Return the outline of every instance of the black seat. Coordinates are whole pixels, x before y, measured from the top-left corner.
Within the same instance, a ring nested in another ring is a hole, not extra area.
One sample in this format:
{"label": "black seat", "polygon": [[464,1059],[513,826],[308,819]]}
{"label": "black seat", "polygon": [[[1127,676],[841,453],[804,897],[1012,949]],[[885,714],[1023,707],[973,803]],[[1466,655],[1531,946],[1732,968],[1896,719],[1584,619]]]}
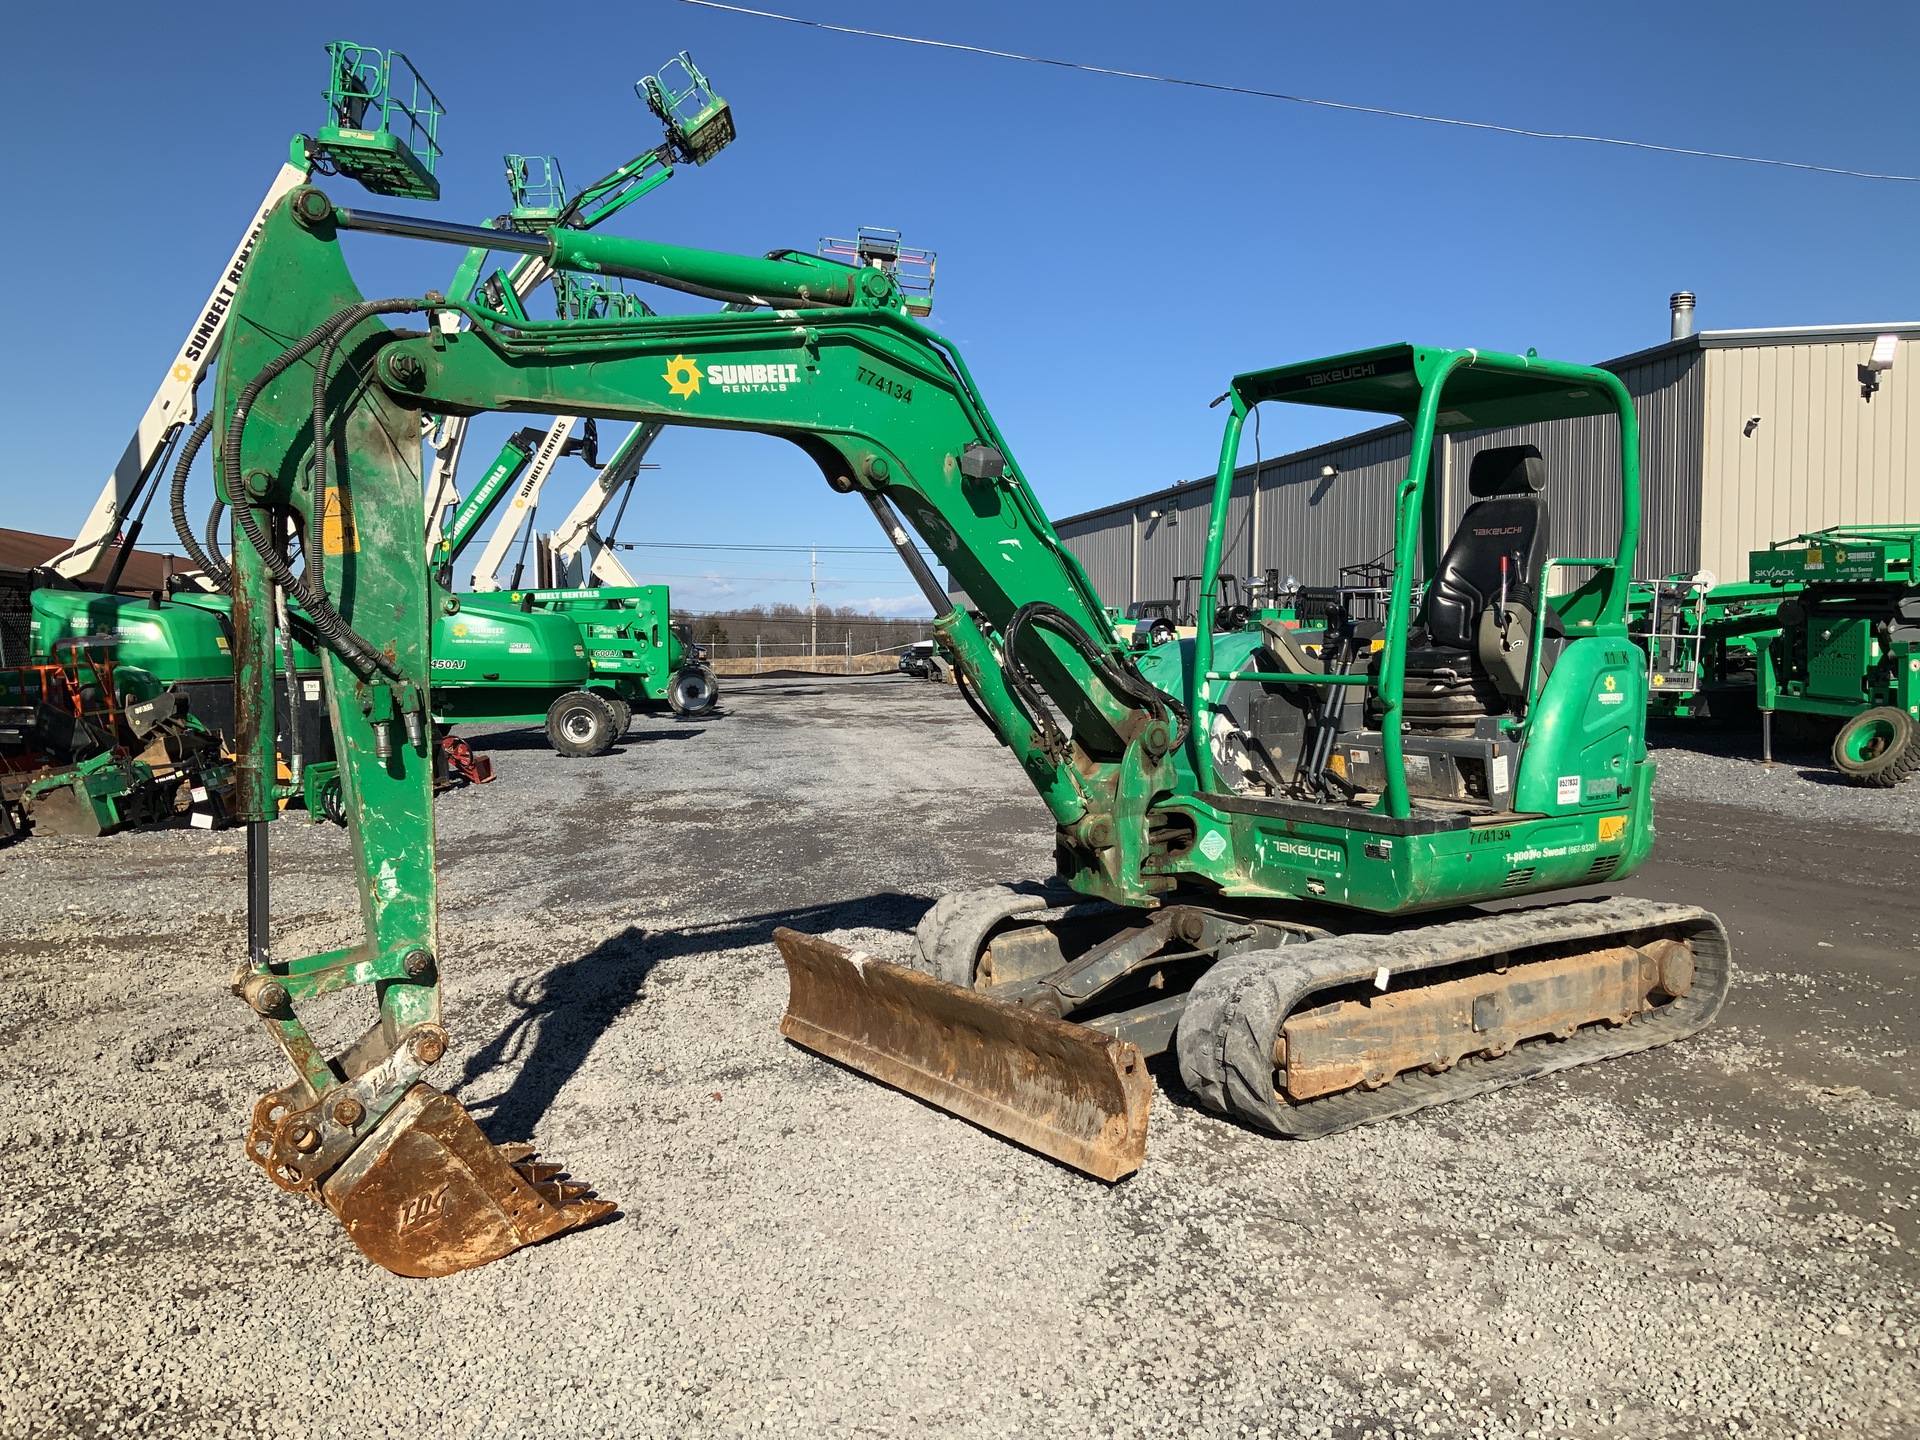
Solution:
{"label": "black seat", "polygon": [[1425,622],[1429,644],[1456,650],[1475,650],[1481,614],[1501,599],[1503,559],[1507,604],[1522,606],[1530,617],[1537,608],[1540,571],[1550,552],[1550,515],[1542,494],[1546,481],[1544,459],[1533,444],[1486,449],[1474,456],[1469,475],[1469,491],[1477,500],[1466,510],[1447,548],[1428,593]]}

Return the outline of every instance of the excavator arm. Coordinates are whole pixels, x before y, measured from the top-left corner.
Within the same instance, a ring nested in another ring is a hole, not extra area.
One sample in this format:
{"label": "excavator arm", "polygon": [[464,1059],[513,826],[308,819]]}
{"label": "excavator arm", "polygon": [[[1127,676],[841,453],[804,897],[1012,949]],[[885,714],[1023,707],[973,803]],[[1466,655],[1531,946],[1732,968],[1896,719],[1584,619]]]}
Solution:
{"label": "excavator arm", "polygon": [[[259,1102],[249,1152],[279,1186],[327,1204],[368,1256],[401,1274],[448,1274],[600,1217],[612,1209],[514,1147],[490,1146],[461,1106],[421,1078],[449,1045],[441,1023],[435,897],[429,635],[434,616],[460,603],[432,580],[421,545],[420,418],[498,411],[753,430],[786,438],[810,455],[833,490],[861,496],[902,552],[938,614],[937,630],[994,733],[1019,759],[1059,823],[1063,874],[1081,891],[1129,906],[1151,906],[1169,880],[1147,866],[1150,806],[1175,788],[1182,720],[1177,701],[1143,681],[1112,638],[1092,583],[1050,527],[953,348],[909,318],[888,277],[788,252],[765,260],[563,231],[513,241],[554,267],[641,279],[759,309],[538,323],[433,294],[367,302],[340,255],[340,232],[353,227],[471,246],[471,228],[345,211],[308,185],[270,212],[237,300],[215,431],[216,480],[234,515],[234,620],[240,817],[248,823],[248,957],[233,984],[281,1048],[297,1079]],[[271,708],[278,600],[297,598],[320,648],[361,897],[362,942],[319,955],[285,956],[273,946],[268,848],[277,802]],[[300,1017],[309,998],[370,985],[379,1017],[342,1055],[324,1055]],[[909,526],[964,587],[980,618],[956,608],[905,538]]]}

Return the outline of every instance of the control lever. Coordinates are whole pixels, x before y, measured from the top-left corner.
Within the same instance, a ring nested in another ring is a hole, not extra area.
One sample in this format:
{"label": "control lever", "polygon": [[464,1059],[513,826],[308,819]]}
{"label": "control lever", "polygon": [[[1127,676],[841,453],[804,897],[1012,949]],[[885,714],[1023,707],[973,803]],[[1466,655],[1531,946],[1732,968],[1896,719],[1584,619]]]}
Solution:
{"label": "control lever", "polygon": [[1496,610],[1496,617],[1500,630],[1502,653],[1511,653],[1515,647],[1510,637],[1512,614],[1508,604],[1510,571],[1509,558],[1505,553],[1500,556],[1500,587]]}

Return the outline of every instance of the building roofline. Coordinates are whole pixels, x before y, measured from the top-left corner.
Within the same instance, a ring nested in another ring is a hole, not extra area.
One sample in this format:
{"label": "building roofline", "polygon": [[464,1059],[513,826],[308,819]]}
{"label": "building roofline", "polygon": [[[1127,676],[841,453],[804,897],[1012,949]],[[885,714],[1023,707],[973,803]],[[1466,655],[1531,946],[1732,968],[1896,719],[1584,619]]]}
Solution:
{"label": "building roofline", "polygon": [[[1263,470],[1279,465],[1301,463],[1407,431],[1409,427],[1403,420],[1298,450],[1262,459],[1257,466],[1251,463],[1236,467],[1236,476],[1258,469]],[[1210,474],[1196,479],[1157,489],[1137,496],[1057,519],[1052,522],[1056,528],[1097,518],[1113,513],[1131,510],[1161,497],[1170,498],[1213,487],[1216,477]]]}
{"label": "building roofline", "polygon": [[1842,343],[1871,339],[1883,334],[1894,334],[1909,340],[1920,339],[1920,321],[1909,321],[1807,326],[1765,327],[1702,331],[1679,340],[1672,340],[1613,359],[1600,362],[1600,368],[1612,370],[1646,363],[1690,350],[1751,347],[1760,345]]}
{"label": "building roofline", "polygon": [[[1615,372],[1694,350],[1744,347],[1788,343],[1846,343],[1893,333],[1907,340],[1920,340],[1920,321],[1771,327],[1703,331],[1599,363],[1598,368]],[[1054,520],[1055,528],[1132,510],[1159,497],[1174,498],[1214,483],[1212,475],[1191,481],[1182,482]],[[1300,462],[1369,442],[1406,427],[1405,422],[1397,422],[1261,461],[1259,468]],[[1255,468],[1246,464],[1236,469],[1236,475]]]}

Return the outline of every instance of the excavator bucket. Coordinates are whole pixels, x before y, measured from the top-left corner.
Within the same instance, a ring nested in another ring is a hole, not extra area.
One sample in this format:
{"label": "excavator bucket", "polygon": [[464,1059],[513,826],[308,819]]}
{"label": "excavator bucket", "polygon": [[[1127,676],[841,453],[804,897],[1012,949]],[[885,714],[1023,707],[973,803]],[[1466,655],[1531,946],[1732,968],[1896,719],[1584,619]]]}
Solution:
{"label": "excavator bucket", "polygon": [[780,1030],[788,1039],[1094,1177],[1113,1182],[1138,1169],[1143,1159],[1152,1084],[1137,1046],[1091,1028],[1055,1019],[783,927],[774,936],[789,973],[791,997]]}
{"label": "excavator bucket", "polygon": [[588,1198],[589,1187],[561,1180],[562,1167],[535,1162],[530,1145],[492,1145],[459,1102],[431,1086],[418,1083],[321,1187],[322,1197],[366,1257],[397,1275],[431,1279],[486,1264],[521,1248],[597,1221],[618,1208],[610,1201]]}

